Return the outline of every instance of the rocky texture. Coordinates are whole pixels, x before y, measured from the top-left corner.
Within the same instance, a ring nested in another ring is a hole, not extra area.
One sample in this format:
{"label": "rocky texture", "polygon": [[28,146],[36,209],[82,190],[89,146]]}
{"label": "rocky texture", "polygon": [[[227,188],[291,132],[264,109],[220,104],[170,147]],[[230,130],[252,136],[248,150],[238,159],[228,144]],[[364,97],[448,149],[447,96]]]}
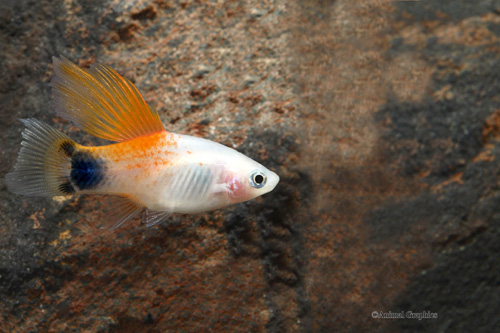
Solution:
{"label": "rocky texture", "polygon": [[[52,124],[83,144],[101,144],[54,115],[50,97],[51,56],[62,54],[84,67],[96,61],[107,64],[134,81],[171,131],[201,136],[232,146],[278,172],[283,180],[275,191],[257,200],[207,214],[174,216],[170,222],[150,229],[135,222],[113,232],[100,229],[106,202],[91,196],[76,198],[23,198],[8,193],[3,179],[0,183],[0,327],[6,331],[67,330],[116,331],[214,330],[239,331],[451,331],[495,331],[500,301],[499,216],[500,129],[499,92],[500,6],[497,1],[319,1],[96,1],[21,1],[0,3],[0,63],[4,74],[0,86],[2,177],[13,166],[23,128],[17,118],[34,117]],[[372,312],[428,311],[439,314],[437,319],[373,319]]]}

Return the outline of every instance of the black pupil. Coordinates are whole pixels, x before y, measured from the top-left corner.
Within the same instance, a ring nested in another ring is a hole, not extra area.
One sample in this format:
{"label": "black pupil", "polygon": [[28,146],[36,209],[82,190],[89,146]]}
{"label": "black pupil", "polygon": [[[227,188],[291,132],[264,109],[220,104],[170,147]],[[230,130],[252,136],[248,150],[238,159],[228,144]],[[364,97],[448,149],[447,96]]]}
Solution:
{"label": "black pupil", "polygon": [[254,180],[256,184],[260,184],[264,181],[264,177],[261,175],[256,175]]}

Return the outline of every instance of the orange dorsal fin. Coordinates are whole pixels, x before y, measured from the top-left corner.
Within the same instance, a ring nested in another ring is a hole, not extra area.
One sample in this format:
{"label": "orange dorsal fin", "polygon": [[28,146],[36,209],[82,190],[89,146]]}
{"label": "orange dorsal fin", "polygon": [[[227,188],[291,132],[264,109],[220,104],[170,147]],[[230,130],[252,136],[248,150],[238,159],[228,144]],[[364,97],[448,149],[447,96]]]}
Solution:
{"label": "orange dorsal fin", "polygon": [[91,66],[89,70],[83,70],[62,56],[61,59],[53,57],[53,63],[55,75],[51,82],[55,103],[56,112],[64,118],[72,121],[80,128],[90,134],[107,140],[120,142],[164,130],[163,126],[157,112],[148,106],[135,86],[128,80],[122,77],[110,67],[98,64]]}

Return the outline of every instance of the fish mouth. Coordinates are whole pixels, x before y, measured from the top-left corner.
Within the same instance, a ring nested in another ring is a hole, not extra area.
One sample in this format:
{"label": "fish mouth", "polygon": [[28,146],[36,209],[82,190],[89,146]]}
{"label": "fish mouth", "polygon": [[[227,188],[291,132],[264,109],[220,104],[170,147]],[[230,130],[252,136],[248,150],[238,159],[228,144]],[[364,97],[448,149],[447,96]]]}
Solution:
{"label": "fish mouth", "polygon": [[271,192],[276,187],[280,180],[280,177],[275,173],[271,171],[270,175],[268,177],[268,192]]}

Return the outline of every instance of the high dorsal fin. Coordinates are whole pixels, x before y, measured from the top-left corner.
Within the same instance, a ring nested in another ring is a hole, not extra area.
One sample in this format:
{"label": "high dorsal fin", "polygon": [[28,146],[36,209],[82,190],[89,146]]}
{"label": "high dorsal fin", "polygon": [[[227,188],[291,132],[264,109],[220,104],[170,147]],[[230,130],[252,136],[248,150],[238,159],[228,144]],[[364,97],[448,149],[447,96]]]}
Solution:
{"label": "high dorsal fin", "polygon": [[83,130],[94,136],[113,141],[125,141],[140,136],[157,132],[164,130],[163,126],[157,112],[148,106],[135,86],[128,80],[122,77],[110,67],[97,64],[92,66],[88,71],[78,67],[64,57],[60,59],[53,57],[53,65],[55,74],[51,84],[54,96],[56,112],[64,118],[72,121]]}

